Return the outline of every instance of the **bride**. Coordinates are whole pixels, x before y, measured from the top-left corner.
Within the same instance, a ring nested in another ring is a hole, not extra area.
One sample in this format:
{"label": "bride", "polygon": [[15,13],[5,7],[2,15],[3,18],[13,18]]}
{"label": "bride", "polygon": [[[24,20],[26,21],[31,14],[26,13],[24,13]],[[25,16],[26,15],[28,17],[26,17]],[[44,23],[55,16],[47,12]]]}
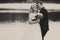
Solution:
{"label": "bride", "polygon": [[[38,24],[40,20],[40,17],[41,19],[43,15],[40,13],[38,12],[40,11],[35,8],[33,12],[30,11],[32,10],[30,10],[28,22],[28,27],[24,35],[26,36],[22,39],[25,40],[42,40],[41,30],[40,29],[40,25]],[[35,6],[34,4],[33,6]]]}

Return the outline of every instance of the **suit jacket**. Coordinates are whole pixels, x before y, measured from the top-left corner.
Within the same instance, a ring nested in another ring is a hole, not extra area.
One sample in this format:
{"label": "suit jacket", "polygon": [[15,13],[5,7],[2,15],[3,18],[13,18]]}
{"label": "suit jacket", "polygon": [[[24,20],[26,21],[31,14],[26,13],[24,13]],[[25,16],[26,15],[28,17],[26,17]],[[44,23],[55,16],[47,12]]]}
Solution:
{"label": "suit jacket", "polygon": [[40,13],[44,14],[43,15],[43,17],[44,18],[40,19],[39,25],[40,24],[42,36],[43,39],[49,29],[48,20],[48,14],[47,10],[43,7],[40,11]]}

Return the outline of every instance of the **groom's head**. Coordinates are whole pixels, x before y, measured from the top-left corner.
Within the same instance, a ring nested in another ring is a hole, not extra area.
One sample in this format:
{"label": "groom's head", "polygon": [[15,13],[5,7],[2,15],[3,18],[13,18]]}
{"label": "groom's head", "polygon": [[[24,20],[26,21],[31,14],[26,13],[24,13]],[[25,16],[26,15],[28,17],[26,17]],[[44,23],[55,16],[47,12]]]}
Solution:
{"label": "groom's head", "polygon": [[36,7],[40,9],[43,7],[43,3],[41,2],[36,2]]}
{"label": "groom's head", "polygon": [[37,3],[35,4],[42,5],[42,2],[38,1],[39,2],[35,2]]}

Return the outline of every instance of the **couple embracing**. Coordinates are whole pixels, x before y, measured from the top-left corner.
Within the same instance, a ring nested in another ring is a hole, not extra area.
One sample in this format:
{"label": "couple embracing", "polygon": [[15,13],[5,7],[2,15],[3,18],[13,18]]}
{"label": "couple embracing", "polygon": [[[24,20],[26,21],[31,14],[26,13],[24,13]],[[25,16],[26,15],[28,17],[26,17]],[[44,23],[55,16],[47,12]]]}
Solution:
{"label": "couple embracing", "polygon": [[44,40],[44,37],[49,29],[48,20],[48,13],[44,6],[43,6],[42,2],[38,2],[34,4],[30,7],[29,20],[28,21],[30,25],[30,28],[29,28],[27,33],[25,33],[29,36],[25,36],[28,38],[25,40]]}

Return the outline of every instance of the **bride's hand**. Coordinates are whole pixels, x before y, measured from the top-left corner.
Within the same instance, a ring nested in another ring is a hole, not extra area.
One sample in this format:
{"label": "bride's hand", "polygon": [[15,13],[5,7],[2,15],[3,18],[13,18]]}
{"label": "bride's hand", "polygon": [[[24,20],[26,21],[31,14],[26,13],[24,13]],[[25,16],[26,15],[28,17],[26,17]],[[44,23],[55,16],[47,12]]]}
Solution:
{"label": "bride's hand", "polygon": [[39,19],[42,18],[43,18],[43,14],[41,13],[37,13]]}

